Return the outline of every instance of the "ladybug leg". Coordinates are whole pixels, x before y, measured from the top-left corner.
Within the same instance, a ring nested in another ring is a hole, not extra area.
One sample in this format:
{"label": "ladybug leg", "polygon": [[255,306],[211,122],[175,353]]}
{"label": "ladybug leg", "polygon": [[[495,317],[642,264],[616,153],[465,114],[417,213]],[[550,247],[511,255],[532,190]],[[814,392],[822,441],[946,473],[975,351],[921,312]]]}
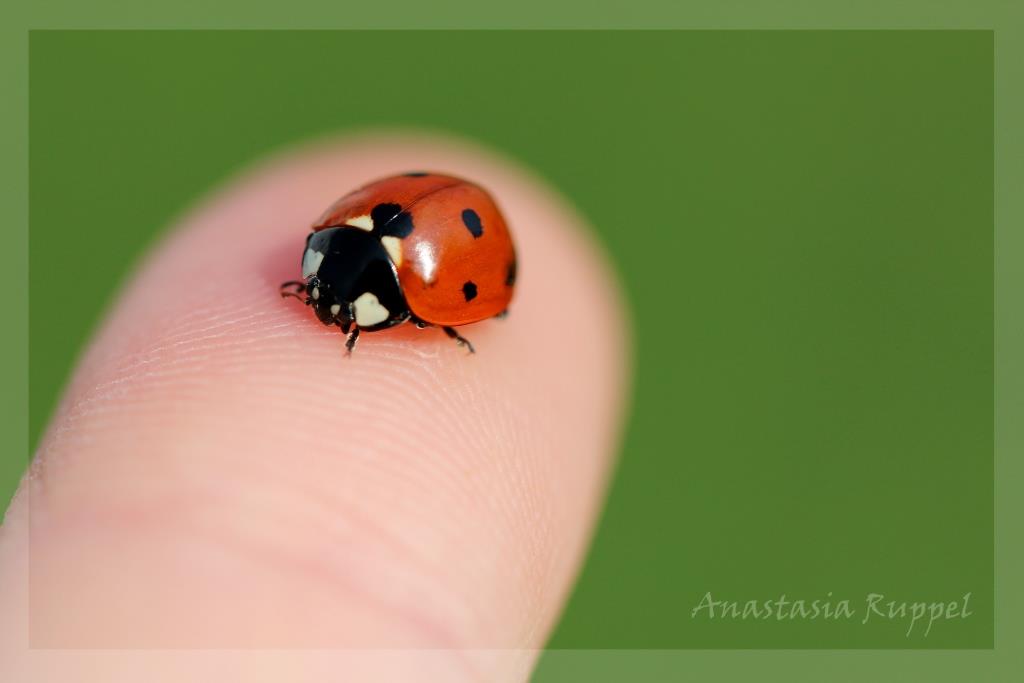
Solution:
{"label": "ladybug leg", "polygon": [[499,313],[494,316],[492,316],[496,319],[503,319],[507,318],[509,314],[509,310],[505,309]]}
{"label": "ladybug leg", "polygon": [[448,337],[455,339],[458,345],[467,347],[470,354],[475,353],[475,350],[471,342],[457,333],[452,327],[446,326],[441,327]]}
{"label": "ladybug leg", "polygon": [[346,352],[346,356],[350,357],[360,333],[360,327],[355,327],[352,331],[348,337],[345,344]]}

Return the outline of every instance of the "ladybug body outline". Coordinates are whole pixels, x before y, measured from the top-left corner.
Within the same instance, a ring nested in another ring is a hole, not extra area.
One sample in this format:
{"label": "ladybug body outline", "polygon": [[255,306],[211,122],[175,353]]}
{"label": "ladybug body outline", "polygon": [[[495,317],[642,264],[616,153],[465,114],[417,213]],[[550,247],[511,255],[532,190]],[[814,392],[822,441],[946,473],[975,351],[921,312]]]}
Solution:
{"label": "ladybug body outline", "polygon": [[302,279],[282,283],[280,295],[297,297],[311,307],[323,325],[337,325],[348,337],[345,346],[350,354],[361,331],[374,332],[410,321],[420,328],[436,326],[473,353],[473,346],[452,328],[493,317],[504,317],[513,294],[517,268],[516,252],[505,220],[491,196],[479,186],[454,176],[418,172],[382,178],[339,198],[314,223],[306,241],[302,262]]}

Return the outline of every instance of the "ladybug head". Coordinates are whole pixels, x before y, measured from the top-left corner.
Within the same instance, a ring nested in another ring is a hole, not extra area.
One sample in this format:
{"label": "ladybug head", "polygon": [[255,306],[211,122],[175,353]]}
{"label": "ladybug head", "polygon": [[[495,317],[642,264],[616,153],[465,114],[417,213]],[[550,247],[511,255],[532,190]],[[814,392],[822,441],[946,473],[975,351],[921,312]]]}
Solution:
{"label": "ladybug head", "polygon": [[322,282],[317,275],[313,275],[306,280],[306,290],[307,296],[306,303],[312,307],[319,320],[326,325],[338,324],[347,332],[354,319],[353,303],[339,300],[329,282]]}
{"label": "ladybug head", "polygon": [[377,235],[358,227],[340,226],[317,231],[309,234],[302,260],[303,289],[306,293],[305,303],[313,308],[319,320],[326,325],[338,325],[345,333],[354,324],[363,329],[373,330],[386,328],[404,321],[411,316],[401,291],[395,267]]}

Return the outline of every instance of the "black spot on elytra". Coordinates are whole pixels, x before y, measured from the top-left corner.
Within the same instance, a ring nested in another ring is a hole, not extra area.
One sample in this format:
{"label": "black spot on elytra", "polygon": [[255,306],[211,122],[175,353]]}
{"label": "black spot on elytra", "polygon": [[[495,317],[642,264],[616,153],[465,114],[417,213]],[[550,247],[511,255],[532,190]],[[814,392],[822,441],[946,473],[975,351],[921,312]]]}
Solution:
{"label": "black spot on elytra", "polygon": [[461,214],[463,222],[470,232],[475,238],[479,238],[483,233],[483,228],[481,220],[478,214],[473,209],[464,209]]}
{"label": "black spot on elytra", "polygon": [[414,226],[411,215],[407,212],[402,210],[400,205],[391,203],[383,203],[376,206],[370,211],[374,226],[374,232],[381,236],[394,236],[400,238],[404,238],[411,234]]}
{"label": "black spot on elytra", "polygon": [[517,273],[517,261],[513,260],[508,265],[506,277],[505,284],[510,287],[514,285],[516,281]]}
{"label": "black spot on elytra", "polygon": [[427,172],[417,171],[415,172],[408,172],[404,174],[407,177],[421,177],[426,176],[429,174]]}
{"label": "black spot on elytra", "polygon": [[471,281],[467,281],[463,286],[462,289],[466,302],[469,302],[477,296],[477,288],[476,284]]}

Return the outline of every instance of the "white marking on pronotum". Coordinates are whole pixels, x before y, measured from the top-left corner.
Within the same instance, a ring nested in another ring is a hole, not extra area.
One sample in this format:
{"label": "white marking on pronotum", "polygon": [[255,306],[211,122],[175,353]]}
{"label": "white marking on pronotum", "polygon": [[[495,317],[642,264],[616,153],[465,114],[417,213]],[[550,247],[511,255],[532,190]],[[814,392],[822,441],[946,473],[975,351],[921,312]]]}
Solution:
{"label": "white marking on pronotum", "polygon": [[302,275],[303,279],[308,278],[316,274],[324,258],[324,253],[308,248],[304,254],[302,262]]}
{"label": "white marking on pronotum", "polygon": [[372,231],[374,228],[373,218],[369,215],[360,215],[346,220],[347,225],[359,228],[368,231]]}
{"label": "white marking on pronotum", "polygon": [[341,308],[340,304],[335,303],[337,304],[333,304],[330,308],[330,311],[333,316],[337,316],[340,312]]}
{"label": "white marking on pronotum", "polygon": [[400,267],[402,263],[402,251],[401,240],[397,237],[391,235],[382,237],[381,242],[390,256],[396,267]]}
{"label": "white marking on pronotum", "polygon": [[372,292],[365,292],[356,299],[353,303],[357,325],[364,327],[372,326],[384,321],[389,317],[389,312],[385,307],[381,305],[377,297]]}
{"label": "white marking on pronotum", "polygon": [[314,300],[318,300],[320,295],[319,289],[318,287],[314,287],[311,293],[312,297]]}

